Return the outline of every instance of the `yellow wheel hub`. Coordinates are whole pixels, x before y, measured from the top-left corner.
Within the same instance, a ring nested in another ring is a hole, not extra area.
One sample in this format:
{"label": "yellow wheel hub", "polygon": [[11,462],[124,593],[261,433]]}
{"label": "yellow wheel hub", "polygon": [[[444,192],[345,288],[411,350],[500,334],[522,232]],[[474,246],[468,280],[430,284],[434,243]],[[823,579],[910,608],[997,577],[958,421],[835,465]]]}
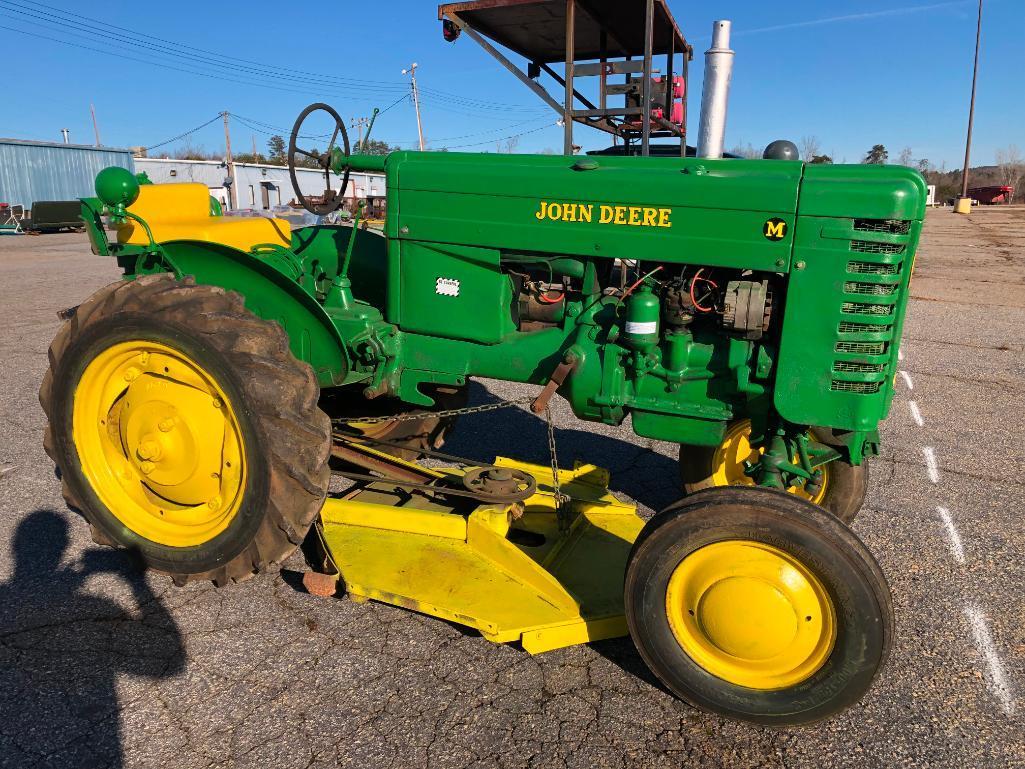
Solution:
{"label": "yellow wheel hub", "polygon": [[74,392],[73,435],[82,470],[97,496],[118,520],[137,535],[163,545],[183,548],[203,544],[227,529],[241,505],[246,476],[244,445],[241,431],[230,402],[216,380],[188,356],[165,345],[147,341],[131,341],[109,347],[88,364]]}
{"label": "yellow wheel hub", "polygon": [[[751,424],[749,420],[741,420],[730,426],[722,443],[713,454],[711,478],[715,486],[755,485],[754,480],[745,473],[745,462],[754,463],[758,461],[764,450],[753,448],[750,444]],[[820,505],[825,498],[830,482],[830,469],[828,464],[821,467],[821,486],[815,494],[810,493],[802,486],[791,486],[786,491]]]}
{"label": "yellow wheel hub", "polygon": [[836,617],[832,602],[820,581],[794,557],[774,547],[756,541],[736,540],[706,545],[687,556],[672,573],[666,593],[666,613],[673,634],[690,658],[712,675],[739,686],[764,690],[788,688],[809,678],[828,660],[836,638]]}

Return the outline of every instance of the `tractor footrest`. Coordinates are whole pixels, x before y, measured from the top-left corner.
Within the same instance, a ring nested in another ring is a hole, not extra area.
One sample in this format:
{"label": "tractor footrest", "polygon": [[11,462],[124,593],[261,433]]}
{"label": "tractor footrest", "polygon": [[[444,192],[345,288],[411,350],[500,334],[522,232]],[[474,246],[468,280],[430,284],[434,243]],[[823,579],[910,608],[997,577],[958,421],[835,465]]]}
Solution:
{"label": "tractor footrest", "polygon": [[527,471],[538,480],[537,493],[519,505],[453,504],[439,496],[432,498],[383,483],[365,484],[341,499],[328,499],[321,513],[324,538],[347,592],[356,599],[373,599],[476,628],[488,639],[499,643],[519,641],[532,654],[581,643],[627,635],[623,607],[623,579],[630,550],[643,525],[633,505],[621,503],[608,492],[608,472],[592,465],[578,465],[572,470],[560,470],[561,492],[569,497],[569,530],[560,531],[549,468],[497,457],[495,464]]}

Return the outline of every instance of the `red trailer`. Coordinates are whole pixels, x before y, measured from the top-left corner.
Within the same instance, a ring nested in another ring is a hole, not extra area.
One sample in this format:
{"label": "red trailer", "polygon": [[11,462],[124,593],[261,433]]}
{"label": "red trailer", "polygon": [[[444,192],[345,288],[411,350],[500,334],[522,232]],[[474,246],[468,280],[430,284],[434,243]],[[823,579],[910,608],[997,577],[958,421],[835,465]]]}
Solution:
{"label": "red trailer", "polygon": [[1010,204],[1013,197],[1014,187],[1005,185],[998,185],[968,189],[968,196],[983,205]]}

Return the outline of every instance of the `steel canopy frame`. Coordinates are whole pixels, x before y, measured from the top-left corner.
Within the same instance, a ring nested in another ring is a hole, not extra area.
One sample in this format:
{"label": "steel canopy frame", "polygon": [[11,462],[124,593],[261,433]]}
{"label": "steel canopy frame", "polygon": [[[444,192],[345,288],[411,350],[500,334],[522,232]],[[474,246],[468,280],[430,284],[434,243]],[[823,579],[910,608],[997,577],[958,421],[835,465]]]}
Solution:
{"label": "steel canopy frame", "polygon": [[[674,101],[672,83],[676,55],[682,56],[681,72],[686,86],[693,52],[677,25],[664,0],[643,0],[643,17],[638,12],[638,4],[611,0],[477,0],[439,5],[439,19],[449,21],[477,43],[559,114],[564,124],[564,153],[573,154],[574,122],[596,128],[623,139],[627,145],[639,138],[641,155],[648,155],[652,137],[679,137],[681,156],[686,154],[686,136],[688,92],[684,94],[682,126],[669,121]],[[577,77],[600,77],[598,105],[581,94],[575,85]],[[565,90],[561,102],[538,82],[543,71]],[[665,86],[665,103],[653,104],[653,74],[661,74]],[[526,73],[490,41],[528,59]],[[608,107],[608,96],[624,95],[627,99],[626,107]],[[631,79],[626,85],[608,84],[609,75],[624,75]],[[654,56],[666,56],[664,70],[654,70]],[[562,61],[565,73],[561,76],[550,64]],[[653,107],[663,107],[663,118],[652,114]],[[629,94],[637,95],[637,106],[629,106]],[[636,77],[640,76],[640,94],[636,94]]]}

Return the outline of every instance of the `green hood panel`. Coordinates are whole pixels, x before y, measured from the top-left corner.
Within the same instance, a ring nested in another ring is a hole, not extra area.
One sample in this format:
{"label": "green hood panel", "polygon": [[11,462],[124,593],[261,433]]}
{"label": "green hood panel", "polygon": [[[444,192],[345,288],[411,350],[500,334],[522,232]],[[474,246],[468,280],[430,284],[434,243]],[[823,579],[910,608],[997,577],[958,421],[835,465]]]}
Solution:
{"label": "green hood panel", "polygon": [[800,216],[889,220],[920,220],[924,218],[927,198],[927,186],[921,174],[907,167],[872,165],[806,165],[802,184],[798,211]]}

